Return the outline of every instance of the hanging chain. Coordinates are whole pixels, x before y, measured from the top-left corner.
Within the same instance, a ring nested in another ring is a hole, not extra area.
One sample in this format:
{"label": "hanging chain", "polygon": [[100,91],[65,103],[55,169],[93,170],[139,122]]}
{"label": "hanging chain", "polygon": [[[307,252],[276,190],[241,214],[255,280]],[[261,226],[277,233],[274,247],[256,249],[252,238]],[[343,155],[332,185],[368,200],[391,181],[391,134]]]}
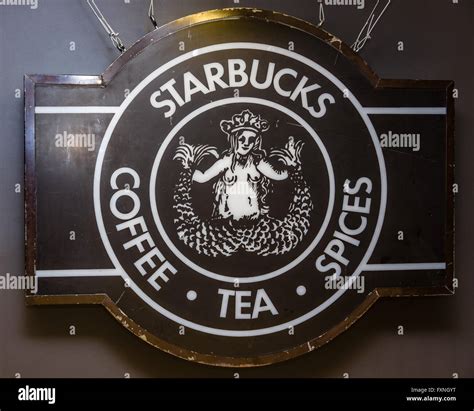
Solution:
{"label": "hanging chain", "polygon": [[158,26],[157,22],[155,18],[154,4],[154,0],[150,0],[150,4],[148,14],[148,16],[150,19],[155,28],[159,27]]}
{"label": "hanging chain", "polygon": [[325,14],[324,9],[323,0],[318,0],[319,4],[319,22],[317,26],[317,27],[321,27],[324,24],[325,20]]}
{"label": "hanging chain", "polygon": [[[391,3],[391,0],[388,0],[387,3],[378,16],[376,18],[376,12],[381,0],[377,0],[375,5],[363,26],[356,40],[351,47],[356,52],[361,51],[371,37],[373,31],[380,19],[384,14]],[[93,0],[87,0],[88,4],[110,38],[114,46],[122,53],[126,50],[125,46],[119,37],[119,33],[115,32]],[[158,24],[155,17],[154,0],[150,0],[148,15],[154,27],[157,28]],[[325,13],[323,0],[317,0],[319,4],[319,22],[317,27],[321,27],[325,22]]]}
{"label": "hanging chain", "polygon": [[[392,0],[388,0],[386,4],[380,13],[376,17],[376,11],[380,3],[380,0],[377,0],[375,6],[372,10],[361,30],[355,42],[351,47],[355,52],[360,52],[371,38],[371,34],[381,18],[384,14],[391,3]],[[317,0],[319,4],[319,21],[317,27],[321,27],[325,22],[324,0]]]}
{"label": "hanging chain", "polygon": [[87,0],[87,2],[90,7],[99,21],[110,38],[114,46],[122,53],[126,50],[125,46],[119,37],[119,33],[114,31],[100,10],[96,5],[94,0]]}
{"label": "hanging chain", "polygon": [[375,7],[372,10],[369,16],[361,30],[355,42],[351,47],[355,52],[359,52],[371,38],[371,34],[377,24],[391,3],[391,0],[389,0],[378,16],[376,18],[376,11],[379,5],[380,1],[381,0],[377,0]]}

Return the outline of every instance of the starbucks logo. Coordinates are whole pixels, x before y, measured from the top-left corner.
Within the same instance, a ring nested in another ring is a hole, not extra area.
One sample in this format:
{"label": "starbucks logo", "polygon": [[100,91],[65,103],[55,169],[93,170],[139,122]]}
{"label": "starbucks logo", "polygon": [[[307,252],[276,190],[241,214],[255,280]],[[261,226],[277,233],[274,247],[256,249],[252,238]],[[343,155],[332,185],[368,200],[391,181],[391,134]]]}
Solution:
{"label": "starbucks logo", "polygon": [[37,294],[27,296],[30,304],[98,303],[105,306],[119,322],[147,343],[184,359],[220,366],[258,366],[282,361],[314,350],[348,328],[380,297],[451,294],[454,286],[453,235],[453,82],[380,80],[357,54],[335,37],[303,21],[272,12],[250,9],[214,10],[185,18],[150,32],[113,63],[102,76],[29,76],[25,77],[26,171],[26,268],[38,282]]}
{"label": "starbucks logo", "polygon": [[[186,244],[201,254],[212,256],[230,256],[242,250],[264,256],[285,254],[297,246],[305,236],[310,226],[310,216],[313,206],[309,188],[302,174],[301,153],[304,143],[300,140],[295,142],[292,135],[283,149],[272,149],[269,154],[262,147],[263,133],[269,130],[270,126],[268,122],[248,109],[239,114],[234,115],[230,121],[221,120],[220,127],[227,136],[228,148],[219,154],[215,147],[207,145],[193,146],[185,143],[183,136],[174,156],[183,164],[183,170],[176,188],[174,199],[178,216],[175,221],[178,226],[178,236]],[[268,203],[268,198],[273,189],[277,189],[277,181],[292,180],[294,187],[287,214],[281,219],[271,217],[271,207]],[[192,183],[204,184],[214,180],[212,198],[213,208],[211,217],[203,220],[194,210],[192,198]],[[217,160],[203,172],[196,167],[207,156],[214,156]],[[272,159],[282,162],[285,167],[278,167]]]}
{"label": "starbucks logo", "polygon": [[359,276],[373,249],[383,217],[385,181],[384,166],[377,140],[367,116],[338,79],[304,56],[271,45],[252,43],[226,43],[203,48],[174,59],[153,71],[130,93],[108,128],[96,168],[95,202],[98,227],[111,260],[143,302],[170,322],[206,334],[232,338],[271,335],[311,321],[338,301],[347,289],[326,287],[329,280],[340,280],[349,285]]}

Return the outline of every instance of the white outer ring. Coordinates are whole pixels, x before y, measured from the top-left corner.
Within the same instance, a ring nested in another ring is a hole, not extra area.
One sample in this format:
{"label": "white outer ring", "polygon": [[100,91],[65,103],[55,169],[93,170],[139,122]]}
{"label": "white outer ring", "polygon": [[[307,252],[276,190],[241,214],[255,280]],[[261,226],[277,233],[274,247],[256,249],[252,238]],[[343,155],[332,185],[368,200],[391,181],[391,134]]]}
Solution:
{"label": "white outer ring", "polygon": [[[256,43],[241,43],[226,43],[204,47],[184,54],[165,64],[148,75],[129,95],[120,106],[110,123],[100,147],[94,175],[94,206],[98,228],[104,245],[111,261],[124,279],[128,279],[130,288],[144,301],[163,316],[179,324],[198,331],[214,335],[233,337],[247,337],[265,335],[279,332],[298,325],[312,318],[327,308],[346,292],[349,287],[343,287],[323,303],[304,315],[294,320],[274,326],[255,330],[226,330],[209,327],[194,323],[178,316],[162,307],[153,300],[136,285],[123,269],[115,255],[108,239],[102,217],[100,202],[100,174],[106,150],[114,129],[122,115],[134,98],[154,79],[172,67],[194,57],[217,51],[236,49],[261,50],[290,57],[314,69],[327,78],[344,93],[348,88],[331,73],[316,63],[305,57],[296,53],[279,47]],[[380,144],[374,127],[359,101],[349,91],[348,98],[359,113],[366,124],[373,141],[379,163],[381,182],[381,201],[378,219],[374,234],[365,255],[357,269],[346,283],[352,284],[362,271],[363,267],[367,264],[378,240],[383,224],[387,200],[387,180],[385,164]]]}
{"label": "white outer ring", "polygon": [[[259,98],[234,97],[220,100],[207,104],[192,112],[178,123],[172,130],[164,140],[158,152],[154,162],[150,179],[150,200],[153,218],[160,234],[168,247],[183,263],[195,271],[215,280],[231,283],[237,281],[240,283],[253,283],[270,279],[278,276],[290,270],[299,264],[313,251],[325,233],[331,219],[335,200],[335,179],[331,161],[328,153],[324,145],[318,135],[304,119],[284,106]],[[258,104],[276,109],[284,113],[300,124],[313,138],[318,146],[324,158],[329,176],[329,185],[330,185],[328,206],[324,220],[322,225],[316,236],[306,250],[290,263],[277,270],[268,273],[250,277],[234,277],[223,275],[204,269],[192,261],[180,252],[167,235],[159,217],[156,200],[156,181],[159,165],[162,157],[169,144],[182,127],[199,115],[213,108],[224,105],[235,103],[241,103]]]}

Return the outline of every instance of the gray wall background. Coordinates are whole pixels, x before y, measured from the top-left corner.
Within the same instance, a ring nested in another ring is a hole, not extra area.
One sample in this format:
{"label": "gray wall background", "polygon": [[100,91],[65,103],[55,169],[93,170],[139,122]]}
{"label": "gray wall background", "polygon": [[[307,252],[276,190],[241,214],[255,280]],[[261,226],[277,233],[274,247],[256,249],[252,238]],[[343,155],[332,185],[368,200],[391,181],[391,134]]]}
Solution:
{"label": "gray wall background", "polygon": [[[361,53],[372,68],[383,78],[455,79],[459,94],[456,104],[456,181],[460,186],[456,199],[456,274],[460,283],[455,296],[408,299],[389,299],[380,301],[356,324],[329,344],[312,353],[288,362],[258,369],[221,369],[189,363],[161,352],[146,344],[127,331],[101,307],[25,307],[23,291],[0,290],[0,377],[123,377],[127,372],[132,377],[233,377],[236,371],[243,377],[342,377],[345,372],[351,377],[453,377],[474,377],[474,253],[472,249],[474,242],[474,188],[472,184],[474,145],[473,126],[474,0],[392,0],[392,4],[373,33],[373,38]],[[26,6],[0,6],[0,274],[23,275],[23,74],[100,74],[118,55],[84,0],[38,0],[37,10]],[[154,0],[159,25],[186,15],[209,9],[239,6],[273,9],[318,23],[318,0]],[[153,28],[147,14],[149,2],[145,0],[97,0],[98,5],[128,46]],[[325,6],[326,20],[323,28],[352,44],[376,0],[366,0],[365,9],[359,10],[354,6]],[[405,336],[398,336],[398,325],[404,325]],[[398,41],[404,41],[405,51],[397,51]],[[76,326],[76,336],[69,335],[70,325]],[[76,42],[76,51],[69,51],[70,41]],[[22,186],[19,194],[14,188],[19,182]]]}

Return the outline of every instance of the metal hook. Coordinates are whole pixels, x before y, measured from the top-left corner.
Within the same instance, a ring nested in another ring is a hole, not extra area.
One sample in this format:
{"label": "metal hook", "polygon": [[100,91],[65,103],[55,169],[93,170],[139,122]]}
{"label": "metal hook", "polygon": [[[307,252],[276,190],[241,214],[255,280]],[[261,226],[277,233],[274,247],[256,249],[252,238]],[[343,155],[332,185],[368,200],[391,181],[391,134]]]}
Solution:
{"label": "metal hook", "polygon": [[319,23],[317,26],[318,28],[322,26],[323,25],[325,21],[325,17],[323,1],[322,0],[318,0],[319,4]]}
{"label": "metal hook", "polygon": [[[375,13],[381,0],[377,0],[377,1],[368,18],[362,28],[356,40],[352,46],[352,48],[355,52],[359,52],[371,38],[371,34],[377,24],[391,3],[391,0],[389,0],[385,6],[377,17],[375,17]],[[365,35],[363,34],[365,30]]]}
{"label": "metal hook", "polygon": [[154,7],[154,0],[150,0],[150,4],[148,14],[148,16],[150,19],[155,28],[159,27],[158,26],[157,22],[155,18]]}
{"label": "metal hook", "polygon": [[125,46],[119,37],[119,33],[115,32],[97,6],[94,0],[87,0],[88,4],[103,27],[106,32],[109,36],[114,46],[122,53],[126,50]]}

